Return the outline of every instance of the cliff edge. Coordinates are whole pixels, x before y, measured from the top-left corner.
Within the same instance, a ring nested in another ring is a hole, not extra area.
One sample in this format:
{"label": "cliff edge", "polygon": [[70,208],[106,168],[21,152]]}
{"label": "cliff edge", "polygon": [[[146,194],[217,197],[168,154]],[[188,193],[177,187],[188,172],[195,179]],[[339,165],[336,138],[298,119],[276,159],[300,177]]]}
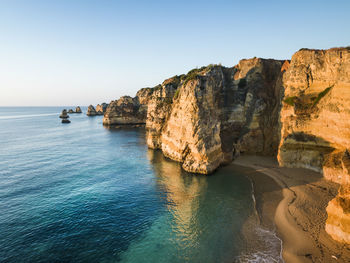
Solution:
{"label": "cliff edge", "polygon": [[328,179],[341,184],[339,195],[331,201],[327,209],[328,213],[328,219],[326,225],[327,232],[335,239],[350,243],[350,187],[349,175],[350,125],[350,48],[335,48],[327,50],[314,50],[302,49],[293,55],[290,65],[283,78],[284,93],[283,106],[280,113],[281,131],[281,139],[277,156],[280,165],[288,167],[302,167],[321,172]]}

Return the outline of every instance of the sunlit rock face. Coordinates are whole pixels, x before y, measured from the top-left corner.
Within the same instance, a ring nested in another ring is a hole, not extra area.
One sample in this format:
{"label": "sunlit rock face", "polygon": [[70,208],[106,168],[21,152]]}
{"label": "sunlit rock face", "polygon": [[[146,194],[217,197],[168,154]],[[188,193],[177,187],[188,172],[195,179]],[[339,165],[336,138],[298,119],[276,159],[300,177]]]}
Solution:
{"label": "sunlit rock face", "polygon": [[326,178],[341,184],[338,196],[329,203],[326,230],[335,240],[350,243],[350,178],[349,174],[350,160],[350,48],[337,48],[328,50],[301,50],[294,54],[291,61],[283,61],[257,58],[242,60],[236,66],[229,68],[213,65],[192,70],[185,75],[176,76],[153,88],[141,89],[134,98],[126,96],[111,102],[106,110],[103,121],[104,125],[121,125],[146,124],[146,136],[148,147],[155,149],[161,149],[164,155],[182,163],[183,169],[190,172],[206,174],[211,173],[221,165],[228,163],[236,156],[242,153],[277,156],[280,166],[308,168],[323,173]]}
{"label": "sunlit rock face", "polygon": [[284,93],[283,106],[280,113],[281,137],[278,154],[278,160],[281,166],[294,167],[303,167],[322,172],[326,178],[342,184],[338,197],[331,201],[327,209],[329,217],[326,226],[327,231],[334,239],[350,243],[350,212],[348,208],[350,204],[349,175],[347,156],[350,149],[350,52],[350,48],[335,48],[328,50],[301,50],[293,55],[290,65],[283,78]]}
{"label": "sunlit rock face", "polygon": [[[340,160],[342,169],[341,180],[341,185],[338,194],[334,199],[329,202],[327,209],[328,218],[326,222],[326,231],[336,240],[350,244],[350,156],[349,152],[345,152],[342,156]],[[338,176],[340,175],[338,172]]]}
{"label": "sunlit rock face", "polygon": [[190,172],[208,174],[212,172],[222,164],[232,161],[234,155],[241,152],[272,155],[276,153],[279,140],[278,117],[278,112],[280,104],[282,67],[284,61],[268,60],[255,58],[241,61],[238,65],[232,68],[227,68],[216,65],[212,65],[191,71],[184,77],[174,97],[171,110],[165,118],[157,148],[161,148],[164,154],[171,159],[182,162],[185,170]]}
{"label": "sunlit rock face", "polygon": [[97,114],[97,113],[94,106],[93,105],[89,105],[87,111],[87,116],[96,116]]}
{"label": "sunlit rock face", "polygon": [[176,76],[166,80],[160,85],[153,88],[153,92],[148,104],[147,118],[146,125],[146,135],[147,143],[150,148],[157,149],[161,149],[162,140],[161,137],[162,130],[170,114],[172,107],[173,98],[181,82],[181,76]]}
{"label": "sunlit rock face", "polygon": [[146,124],[147,108],[148,101],[153,91],[153,90],[149,88],[139,90],[135,98],[128,96],[124,96],[117,100],[111,102],[108,106],[105,112],[103,120],[103,124],[108,126],[119,125],[125,125]]}
{"label": "sunlit rock face", "polygon": [[103,115],[105,112],[108,106],[108,104],[106,103],[101,103],[103,104],[98,104],[96,107],[96,111],[99,115]]}

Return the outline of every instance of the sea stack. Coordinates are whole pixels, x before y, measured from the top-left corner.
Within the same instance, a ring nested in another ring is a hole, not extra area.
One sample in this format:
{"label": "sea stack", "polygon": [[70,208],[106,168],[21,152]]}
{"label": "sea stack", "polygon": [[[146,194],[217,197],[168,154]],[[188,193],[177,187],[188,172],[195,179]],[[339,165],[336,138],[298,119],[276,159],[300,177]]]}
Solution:
{"label": "sea stack", "polygon": [[104,115],[104,112],[105,114],[107,108],[109,104],[105,103],[101,103],[103,104],[98,104],[96,107],[97,116],[98,115]]}
{"label": "sea stack", "polygon": [[78,105],[78,107],[76,107],[75,113],[82,113],[81,109]]}
{"label": "sea stack", "polygon": [[68,120],[69,116],[67,113],[67,111],[68,110],[64,109],[59,117],[63,120],[60,122],[65,123],[70,123],[70,120]]}
{"label": "sea stack", "polygon": [[97,114],[97,113],[93,105],[89,105],[87,112],[87,116],[96,116]]}
{"label": "sea stack", "polygon": [[59,117],[63,119],[65,119],[69,118],[69,114],[68,116],[67,111],[68,110],[64,109]]}
{"label": "sea stack", "polygon": [[72,110],[74,109],[69,109],[68,113],[76,113]]}

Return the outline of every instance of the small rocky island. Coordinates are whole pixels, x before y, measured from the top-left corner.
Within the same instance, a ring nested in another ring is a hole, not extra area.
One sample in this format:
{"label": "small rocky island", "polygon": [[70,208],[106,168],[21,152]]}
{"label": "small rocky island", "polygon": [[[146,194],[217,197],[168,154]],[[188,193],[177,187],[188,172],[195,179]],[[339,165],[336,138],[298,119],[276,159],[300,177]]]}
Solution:
{"label": "small rocky island", "polygon": [[99,104],[96,106],[96,110],[95,107],[93,105],[89,105],[88,108],[87,112],[87,116],[99,116],[104,115],[109,104],[105,103],[101,103],[103,104]]}
{"label": "small rocky island", "polygon": [[82,113],[82,111],[80,107],[78,106],[77,105],[75,112],[76,113]]}
{"label": "small rocky island", "polygon": [[60,122],[65,123],[70,123],[69,116],[67,113],[67,110],[65,109],[63,110],[62,111],[62,112],[60,116],[59,117],[63,120]]}
{"label": "small rocky island", "polygon": [[59,117],[63,120],[60,122],[65,123],[69,123],[72,121],[68,120],[69,116],[68,113],[72,114],[77,113],[82,113],[81,109],[78,105],[75,110],[75,112],[73,109],[69,109],[67,113],[67,110],[65,109],[63,109],[61,115]]}

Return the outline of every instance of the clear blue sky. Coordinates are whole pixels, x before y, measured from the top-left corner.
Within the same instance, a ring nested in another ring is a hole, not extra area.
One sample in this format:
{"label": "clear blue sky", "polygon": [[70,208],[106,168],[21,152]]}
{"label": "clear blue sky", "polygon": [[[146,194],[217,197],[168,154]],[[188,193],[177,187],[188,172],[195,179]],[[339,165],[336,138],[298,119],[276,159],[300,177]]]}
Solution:
{"label": "clear blue sky", "polygon": [[16,105],[85,105],[106,102],[124,95],[134,96],[139,88],[160,84],[165,78],[184,73],[195,67],[215,63],[221,63],[226,66],[233,66],[242,58],[258,57],[282,59],[289,59],[295,51],[301,48],[325,48],[350,45],[350,1],[346,0],[312,1],[287,0],[269,1],[227,1],[221,0],[203,1],[131,1],[88,1],[60,0],[32,1],[0,0],[0,106]]}

